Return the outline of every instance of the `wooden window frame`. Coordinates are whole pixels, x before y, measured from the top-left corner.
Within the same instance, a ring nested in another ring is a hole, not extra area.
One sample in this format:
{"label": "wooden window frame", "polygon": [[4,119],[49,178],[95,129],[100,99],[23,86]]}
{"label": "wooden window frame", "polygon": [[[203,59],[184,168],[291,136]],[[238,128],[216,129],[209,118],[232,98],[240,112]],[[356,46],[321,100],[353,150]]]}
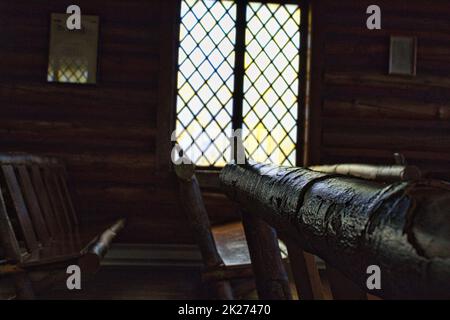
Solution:
{"label": "wooden window frame", "polygon": [[[307,107],[308,73],[308,52],[310,17],[310,0],[275,0],[271,1],[263,0],[258,1],[242,0],[236,0],[237,9],[236,26],[236,36],[235,53],[233,105],[232,126],[234,130],[242,128],[243,118],[243,94],[245,70],[244,65],[246,49],[245,42],[245,34],[247,26],[247,4],[251,2],[286,4],[299,5],[301,10],[301,21],[300,28],[301,40],[300,45],[301,51],[299,55],[300,59],[299,74],[298,107],[296,153],[296,166],[303,166],[307,148],[305,139],[307,127],[306,111]],[[162,30],[169,30],[172,35],[172,40],[163,35],[164,39],[161,44],[161,55],[160,78],[160,95],[158,113],[158,135],[157,140],[158,150],[157,168],[164,171],[172,171],[171,153],[173,146],[171,139],[171,134],[175,129],[177,117],[177,100],[178,92],[177,87],[178,67],[178,56],[180,44],[179,35],[181,20],[180,14],[182,0],[164,1],[162,13],[163,17],[171,16],[176,18],[163,21]],[[219,167],[202,167],[197,170],[197,175],[202,185],[214,187],[218,187],[218,175],[222,168]],[[170,92],[170,97],[164,95]],[[169,69],[172,74],[167,75]]]}

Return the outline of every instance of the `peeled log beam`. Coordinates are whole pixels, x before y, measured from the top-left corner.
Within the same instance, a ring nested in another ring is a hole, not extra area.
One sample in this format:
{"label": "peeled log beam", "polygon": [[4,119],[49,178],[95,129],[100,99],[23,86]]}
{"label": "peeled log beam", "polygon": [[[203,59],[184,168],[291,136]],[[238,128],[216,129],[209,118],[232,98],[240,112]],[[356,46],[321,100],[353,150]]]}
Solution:
{"label": "peeled log beam", "polygon": [[313,166],[308,169],[324,173],[332,173],[352,176],[371,180],[387,182],[417,180],[421,178],[421,172],[416,166],[404,166],[400,165],[386,166],[382,166],[359,164],[338,164],[334,165],[329,165]]}
{"label": "peeled log beam", "polygon": [[316,172],[301,168],[276,167],[259,164],[250,164],[241,167],[233,164],[225,167],[220,176],[223,189],[229,197],[241,205],[243,209],[260,217],[277,229],[278,233],[303,249],[320,257],[333,267],[340,271],[366,292],[367,266],[378,265],[381,269],[382,289],[371,293],[389,299],[410,299],[450,298],[450,185],[443,182],[431,181],[402,182],[386,186],[376,182]]}

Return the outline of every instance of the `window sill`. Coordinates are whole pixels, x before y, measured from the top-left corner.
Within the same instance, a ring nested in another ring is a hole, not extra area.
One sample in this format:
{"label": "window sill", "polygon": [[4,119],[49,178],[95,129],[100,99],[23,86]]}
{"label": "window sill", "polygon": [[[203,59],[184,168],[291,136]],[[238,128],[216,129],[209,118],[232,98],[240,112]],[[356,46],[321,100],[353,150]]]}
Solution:
{"label": "window sill", "polygon": [[219,170],[196,170],[196,176],[198,180],[200,185],[202,188],[211,189],[215,189],[220,190],[220,185],[219,176],[221,171]]}

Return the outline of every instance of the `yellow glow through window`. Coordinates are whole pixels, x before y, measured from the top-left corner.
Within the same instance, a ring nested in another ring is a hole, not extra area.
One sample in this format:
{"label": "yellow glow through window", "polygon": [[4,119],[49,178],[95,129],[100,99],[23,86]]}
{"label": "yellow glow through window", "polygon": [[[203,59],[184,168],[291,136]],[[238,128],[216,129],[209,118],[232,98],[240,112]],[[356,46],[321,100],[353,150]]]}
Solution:
{"label": "yellow glow through window", "polygon": [[233,1],[195,0],[183,0],[181,10],[177,111],[176,131],[178,143],[198,167],[223,167],[231,158],[229,139],[232,135],[233,124],[235,75],[234,71],[236,59],[244,62],[242,114],[242,122],[233,125],[243,129],[244,146],[249,157],[257,161],[282,165],[296,165],[297,131],[300,60],[300,9],[298,5],[286,5],[252,2],[246,3],[245,56],[236,57],[236,24],[238,5]]}

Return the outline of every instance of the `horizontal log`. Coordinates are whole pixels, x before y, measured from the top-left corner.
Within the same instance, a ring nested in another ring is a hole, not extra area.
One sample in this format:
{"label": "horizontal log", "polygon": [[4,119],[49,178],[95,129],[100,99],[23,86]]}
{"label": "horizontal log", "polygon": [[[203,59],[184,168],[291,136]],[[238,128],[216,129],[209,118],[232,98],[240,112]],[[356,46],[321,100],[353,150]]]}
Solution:
{"label": "horizontal log", "polygon": [[[378,32],[372,33],[368,33],[367,30],[360,22],[346,25],[337,24],[325,19],[327,24],[323,25],[323,29],[322,31],[326,33],[327,40],[329,40],[328,44],[338,42],[337,39],[341,37],[345,37],[348,39],[357,37],[363,41],[367,39],[371,39],[374,40],[371,45],[376,45],[383,44],[386,46],[390,45],[384,40],[390,35],[390,31],[384,28]],[[426,45],[427,41],[432,41],[438,43],[443,43],[445,47],[445,42],[450,40],[450,35],[444,31],[446,30],[434,30],[431,32],[427,29],[416,29],[415,35],[420,39],[422,45],[422,38]],[[416,20],[414,24],[418,21]]]}
{"label": "horizontal log", "polygon": [[[98,15],[102,18],[101,22],[117,21],[122,22],[124,15],[133,14],[133,19],[127,19],[132,24],[138,22],[142,24],[151,24],[155,21],[159,21],[159,3],[140,0],[128,1],[124,3],[120,1],[110,1],[105,7],[103,1],[93,0],[81,0],[76,3],[82,8],[83,14],[90,15]],[[5,13],[8,13],[7,17],[14,17],[16,20],[21,19],[35,21],[48,21],[49,17],[48,12],[64,12],[66,7],[59,1],[52,0],[46,2],[46,6],[30,5],[29,1],[18,1],[2,7]]]}
{"label": "horizontal log", "polygon": [[16,152],[46,153],[56,151],[60,153],[73,153],[85,154],[92,153],[101,153],[105,154],[112,153],[135,154],[155,153],[155,141],[150,139],[146,142],[142,141],[141,142],[125,140],[113,140],[91,139],[84,140],[73,136],[66,139],[60,137],[44,139],[37,134],[29,135],[12,135],[8,134],[2,135],[2,130],[0,130],[0,148],[5,151]]}
{"label": "horizontal log", "polygon": [[399,77],[380,74],[365,74],[357,72],[349,72],[347,73],[343,72],[341,73],[329,73],[325,74],[325,83],[330,84],[346,85],[350,86],[354,85],[359,86],[363,86],[370,85],[374,87],[395,88],[404,88],[413,90],[414,89],[427,87],[445,89],[450,89],[450,79],[446,77],[418,76],[414,78]]}
{"label": "horizontal log", "polygon": [[126,139],[133,140],[148,139],[156,134],[155,129],[144,126],[140,126],[133,123],[122,123],[119,131],[117,125],[108,121],[97,121],[93,122],[88,120],[82,122],[70,121],[35,121],[11,118],[7,120],[0,119],[0,127],[1,129],[9,132],[20,131],[43,134],[47,136],[71,136],[75,135],[81,138],[90,138],[94,135],[99,138],[104,139]]}
{"label": "horizontal log", "polygon": [[34,164],[43,165],[49,165],[53,166],[54,165],[58,166],[63,164],[59,159],[50,157],[38,156],[25,153],[0,153],[0,163],[4,164],[19,165],[29,165],[30,163]]}
{"label": "horizontal log", "polygon": [[370,117],[359,117],[355,113],[351,117],[337,116],[322,116],[323,126],[327,131],[343,131],[356,132],[371,133],[379,131],[390,131],[389,134],[393,134],[391,132],[407,132],[414,131],[419,136],[431,136],[445,135],[450,129],[450,121],[432,120],[419,120],[387,118],[378,118],[374,116]]}
{"label": "horizontal log", "polygon": [[[429,1],[424,2],[424,1],[395,2],[388,0],[380,0],[376,3],[386,9],[387,12],[393,12],[404,17],[404,12],[407,11],[413,15],[421,17],[424,15],[428,15],[433,17],[436,15],[442,15],[444,18],[446,14],[450,14],[450,9],[445,1],[446,0],[439,0],[431,2]],[[322,1],[330,13],[341,14],[350,13],[348,12],[357,13],[362,9],[367,9],[367,1],[356,2],[353,0],[343,0],[338,2],[331,0]]]}
{"label": "horizontal log", "polygon": [[[119,235],[116,243],[141,243],[164,244],[195,244],[192,232],[189,228],[180,228],[180,225],[184,226],[189,225],[182,208],[177,208],[172,205],[161,206],[157,205],[145,208],[135,208],[132,206],[117,206],[113,204],[108,208],[97,208],[92,212],[88,212],[80,211],[80,217],[83,223],[88,224],[99,218],[103,220],[116,219],[121,216],[127,218],[127,225]],[[171,217],[163,214],[167,212],[171,212]]]}
{"label": "horizontal log", "polygon": [[[383,16],[386,20],[381,31],[386,30],[402,30],[406,28],[411,31],[428,30],[432,29],[433,27],[437,30],[445,30],[449,27],[445,12],[448,11],[448,5],[441,3],[434,6],[435,10],[433,14],[429,12],[424,13],[425,6],[423,1],[409,1],[416,3],[416,9],[406,6],[394,8],[392,2],[386,3],[377,2],[383,9]],[[322,13],[325,17],[326,21],[329,21],[330,25],[351,26],[359,26],[359,30],[365,30],[365,25],[361,25],[361,20],[358,13],[365,11],[369,3],[361,1],[358,3],[353,3],[347,6],[335,3],[328,6],[324,9]],[[366,35],[371,33],[366,33]]]}
{"label": "horizontal log", "polygon": [[402,166],[398,165],[388,166],[381,166],[361,164],[337,164],[335,165],[327,165],[313,166],[309,167],[310,170],[331,174],[338,174],[345,175],[383,182],[389,182],[404,181],[417,180],[421,178],[421,172],[416,166]]}
{"label": "horizontal log", "polygon": [[441,104],[445,104],[450,97],[450,93],[449,90],[427,86],[418,86],[414,89],[399,85],[386,86],[380,85],[375,85],[371,83],[367,83],[363,85],[353,84],[354,85],[327,83],[321,92],[321,97],[326,99],[345,100],[353,101],[355,98],[363,100],[364,99],[372,99],[380,97],[395,97],[396,100],[410,101],[411,99],[415,99],[415,101],[427,101],[431,103]]}
{"label": "horizontal log", "polygon": [[[388,161],[392,161],[393,151],[382,148],[371,148],[369,146],[365,148],[356,148],[352,147],[346,148],[322,148],[323,155],[327,160],[328,157],[339,158],[368,158],[372,160],[370,163],[376,164],[377,163],[382,163]],[[421,150],[417,151],[411,151],[401,150],[407,160],[416,165],[417,162],[426,162],[431,164],[439,162],[444,163],[450,163],[450,153],[438,150],[434,152],[425,151]],[[449,170],[450,172],[450,165],[448,165]]]}
{"label": "horizontal log", "polygon": [[417,135],[417,132],[401,130],[385,130],[382,132],[375,132],[347,131],[340,130],[335,132],[329,131],[325,131],[323,135],[323,146],[329,147],[366,148],[369,146],[372,148],[400,150],[425,151],[423,150],[438,152],[444,148],[450,146],[450,135],[442,133],[430,136]]}
{"label": "horizontal log", "polygon": [[[328,41],[325,45],[325,52],[328,56],[327,61],[327,67],[331,66],[337,70],[344,71],[346,66],[358,67],[358,71],[373,69],[373,66],[380,68],[386,67],[386,58],[389,53],[389,47],[385,40],[387,35],[366,36],[360,35],[361,39],[357,42],[354,41],[355,35],[351,33],[341,33],[336,34],[334,29],[334,33],[328,34]],[[421,39],[421,45],[418,49],[418,57],[419,70],[427,70],[425,74],[429,75],[438,74],[441,70],[448,71],[450,67],[447,65],[450,59],[450,51],[446,46],[445,42],[426,38],[428,39]],[[352,59],[348,59],[348,55],[352,55]],[[339,61],[344,64],[339,66]],[[367,64],[361,64],[366,60]]]}
{"label": "horizontal log", "polygon": [[[165,204],[175,204],[178,200],[176,190],[166,189],[162,189],[161,186],[138,186],[134,187],[121,185],[113,185],[101,187],[101,186],[91,184],[88,186],[77,186],[79,196],[86,200],[92,200],[99,199],[98,201],[102,203],[105,201],[113,203],[113,202],[117,205],[121,204],[132,203],[138,205],[151,207],[152,205]],[[170,213],[166,213],[166,215],[170,215]]]}
{"label": "horizontal log", "polygon": [[[0,83],[0,97],[2,104],[10,104],[18,106],[29,106],[43,105],[49,105],[52,109],[59,110],[57,109],[66,110],[68,107],[75,106],[80,109],[79,112],[83,111],[88,112],[90,108],[104,108],[103,111],[125,110],[129,111],[130,106],[134,112],[138,108],[146,109],[149,105],[154,106],[151,100],[157,98],[157,81],[152,78],[153,83],[142,86],[138,86],[131,84],[127,86],[122,85],[106,84],[104,82],[101,88],[90,86],[77,86],[50,84],[43,86],[41,83],[37,84],[30,84],[12,85],[9,83]],[[70,102],[66,99],[70,95]],[[148,100],[148,104],[142,103]]]}
{"label": "horizontal log", "polygon": [[[321,148],[321,163],[350,163],[354,162],[371,164],[388,163],[392,162],[392,154],[397,150],[360,148]],[[450,180],[450,153],[441,152],[437,149],[435,152],[423,151],[410,151],[402,150],[402,152],[409,163],[419,167],[423,178],[433,178],[443,180]]]}
{"label": "horizontal log", "polygon": [[48,154],[61,159],[70,167],[72,165],[80,165],[89,166],[96,170],[108,169],[109,167],[126,166],[139,169],[153,168],[155,159],[154,154],[148,153],[140,153],[135,154],[129,153],[128,154],[122,153],[95,153],[77,154],[52,152]]}
{"label": "horizontal log", "polygon": [[156,130],[144,125],[128,125],[121,126],[119,130],[114,124],[102,123],[95,125],[91,123],[66,122],[60,121],[56,122],[44,121],[29,121],[11,119],[0,121],[0,144],[4,150],[20,147],[24,150],[31,152],[36,148],[38,153],[44,150],[64,150],[64,148],[70,149],[71,151],[80,153],[99,150],[111,151],[134,152],[139,151],[144,152],[148,152],[155,149],[155,140]]}
{"label": "horizontal log", "polygon": [[101,170],[97,169],[93,170],[91,167],[84,165],[73,165],[67,170],[76,184],[83,184],[87,185],[92,184],[97,184],[112,185],[117,184],[140,185],[156,184],[161,183],[166,186],[166,178],[163,176],[156,175],[149,170],[149,168],[139,168],[137,169],[126,165],[118,166],[110,166]]}
{"label": "horizontal log", "polygon": [[381,268],[382,288],[374,293],[384,298],[401,299],[414,298],[421,299],[450,299],[450,221],[448,217],[448,208],[450,204],[450,185],[440,181],[403,182],[387,186],[374,182],[320,173],[300,168],[276,167],[258,164],[239,166],[233,164],[225,167],[221,175],[221,183],[228,196],[248,211],[262,218],[277,229],[279,233],[305,250],[318,256],[345,275],[366,292],[367,268],[372,265],[377,265]]}
{"label": "horizontal log", "polygon": [[[140,108],[123,109],[107,110],[100,106],[95,110],[87,110],[83,107],[78,108],[78,104],[71,106],[67,106],[62,110],[46,104],[42,98],[39,103],[25,104],[21,104],[16,101],[14,103],[6,102],[2,102],[0,97],[0,105],[2,105],[2,110],[0,113],[3,119],[10,119],[15,122],[19,117],[21,120],[32,121],[57,122],[67,122],[71,121],[75,123],[85,123],[94,120],[101,122],[109,122],[111,126],[114,125],[118,128],[123,124],[127,124],[151,128],[156,128],[156,116],[151,114],[153,109],[150,105],[147,110]],[[123,121],[120,124],[119,120]]]}
{"label": "horizontal log", "polygon": [[445,105],[431,104],[425,104],[412,103],[401,101],[393,102],[395,101],[389,102],[377,100],[365,100],[361,101],[357,100],[351,101],[335,101],[326,99],[323,106],[324,115],[331,116],[337,116],[348,117],[349,115],[370,118],[375,117],[385,119],[385,118],[406,119],[431,120],[450,120],[450,107]]}

